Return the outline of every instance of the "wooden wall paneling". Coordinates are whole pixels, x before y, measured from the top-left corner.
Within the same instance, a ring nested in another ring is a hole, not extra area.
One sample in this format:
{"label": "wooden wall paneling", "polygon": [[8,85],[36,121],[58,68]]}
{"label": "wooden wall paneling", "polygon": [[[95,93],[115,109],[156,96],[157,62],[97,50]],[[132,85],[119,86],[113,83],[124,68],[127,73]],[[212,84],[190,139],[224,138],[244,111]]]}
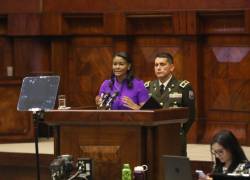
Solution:
{"label": "wooden wall paneling", "polygon": [[108,12],[104,14],[104,33],[108,35],[126,35],[127,31],[127,21],[125,14],[121,12]]}
{"label": "wooden wall paneling", "polygon": [[182,61],[182,43],[181,39],[175,37],[165,36],[139,36],[134,39],[133,47],[132,56],[132,57],[134,61],[135,71],[136,75],[141,79],[145,81],[151,80],[155,79],[154,68],[154,61],[155,57],[158,52],[165,51],[169,52],[174,56],[175,60],[175,65],[176,67],[175,74],[178,78],[181,77],[183,68]]}
{"label": "wooden wall paneling", "polygon": [[249,122],[247,121],[242,121],[238,120],[233,122],[234,121],[228,122],[230,121],[226,121],[220,120],[222,121],[215,120],[217,121],[208,121],[206,125],[206,131],[210,133],[207,133],[207,136],[204,137],[203,142],[207,143],[211,142],[212,137],[217,133],[222,130],[224,129],[231,130],[235,135],[239,141],[241,145],[249,145],[247,144],[248,140],[247,135],[249,134],[248,130],[248,126]]}
{"label": "wooden wall paneling", "polygon": [[28,112],[18,112],[17,109],[17,104],[19,96],[21,81],[19,80],[1,80],[0,83],[0,101],[1,99],[0,108],[1,115],[0,120],[0,142],[13,142],[28,141],[32,139],[34,134],[33,131],[33,124],[31,114]]}
{"label": "wooden wall paneling", "polygon": [[245,10],[245,15],[244,13],[245,17],[244,15],[245,18],[244,18],[246,33],[248,33],[249,35],[250,31],[250,22],[249,24],[250,20],[250,10]]}
{"label": "wooden wall paneling", "polygon": [[69,55],[69,47],[68,43],[69,39],[65,38],[52,38],[51,41],[51,55],[50,59],[51,67],[51,72],[55,74],[60,76],[60,82],[58,94],[66,94],[67,104],[72,104],[67,96],[68,92],[69,82],[68,80],[70,76],[69,74],[70,70],[69,69],[69,65],[70,61],[72,61],[71,57]]}
{"label": "wooden wall paneling", "polygon": [[8,16],[6,15],[1,15],[0,13],[0,35],[4,35],[7,34],[7,28],[8,20]]}
{"label": "wooden wall paneling", "polygon": [[112,47],[113,45],[113,49],[114,53],[116,52],[123,51],[127,52],[131,55],[132,46],[133,42],[133,38],[132,37],[124,36],[112,36],[113,43]]}
{"label": "wooden wall paneling", "polygon": [[173,25],[173,19],[172,14],[166,13],[144,12],[146,13],[141,13],[127,14],[127,28],[128,34],[133,34],[137,35],[141,34],[143,35],[150,34],[148,35],[163,34],[169,34],[173,33],[174,30]]}
{"label": "wooden wall paneling", "polygon": [[87,13],[81,14],[64,14],[63,17],[63,33],[70,35],[93,34],[103,34],[104,30],[104,18],[102,13]]}
{"label": "wooden wall paneling", "polygon": [[109,1],[94,1],[94,2],[91,0],[70,0],[72,1],[64,0],[56,0],[52,1],[48,0],[43,0],[43,11],[46,12],[53,12],[76,13],[89,12],[87,13],[96,12],[106,12],[115,11],[113,10],[117,9],[116,4],[115,2]]}
{"label": "wooden wall paneling", "polygon": [[191,82],[193,89],[195,93],[196,107],[196,120],[188,134],[188,142],[192,143],[196,143],[197,141],[197,133],[199,128],[197,126],[197,121],[200,114],[199,113],[200,101],[199,97],[200,97],[199,79],[200,74],[199,73],[198,68],[199,70],[199,58],[198,53],[200,49],[199,48],[199,39],[195,36],[191,36],[189,37],[187,36],[182,38],[183,40],[183,54],[182,61],[183,65],[182,72],[182,79],[185,79]]}
{"label": "wooden wall paneling", "polygon": [[[3,179],[20,180],[32,180],[37,179],[36,168],[36,158],[35,154],[27,153],[13,153],[1,152],[0,155],[0,170],[1,176],[5,178]],[[39,156],[40,170],[40,179],[47,180],[51,179],[51,175],[49,167],[51,162],[54,160],[54,156],[49,154],[40,154]]]}
{"label": "wooden wall paneling", "polygon": [[221,34],[238,33],[242,33],[246,32],[245,26],[244,15],[244,11],[209,11],[205,12],[199,12],[199,29],[200,33],[205,34],[213,34],[217,33]]}
{"label": "wooden wall paneling", "polygon": [[40,14],[36,13],[25,14],[21,14],[17,13],[19,14],[9,14],[8,17],[8,35],[13,35],[18,36],[22,35],[31,36],[36,35],[40,35],[41,23],[41,18]]}
{"label": "wooden wall paneling", "polygon": [[87,106],[95,105],[94,99],[98,92],[102,82],[106,79],[110,78],[112,66],[112,58],[113,54],[112,39],[108,37],[85,37],[79,38],[74,38],[70,43],[70,50],[69,54],[70,56],[68,76],[69,76],[69,82],[68,86],[69,94],[72,104],[71,105],[72,107]]}
{"label": "wooden wall paneling", "polygon": [[197,120],[196,118],[197,128],[197,142],[199,143],[201,142],[204,135],[204,133],[206,129],[206,120],[205,111],[204,88],[204,77],[203,79],[204,73],[204,59],[203,61],[204,56],[203,55],[206,48],[203,47],[205,43],[206,39],[206,37],[204,36],[199,36],[198,38],[197,36],[198,44],[198,48],[197,53],[198,61],[197,65],[198,67],[197,71],[198,76],[197,83],[197,87],[198,91],[196,93],[196,114]]}
{"label": "wooden wall paneling", "polygon": [[[89,157],[93,160],[94,166],[93,165],[94,171],[93,171],[95,179],[117,179],[117,177],[121,177],[121,167],[122,162],[129,162],[132,167],[136,166],[138,162],[142,162],[143,152],[142,148],[141,135],[141,127],[133,127],[125,126],[127,127],[115,126],[106,127],[98,126],[87,127],[81,126],[73,126],[69,127],[61,127],[62,135],[61,140],[64,140],[68,142],[72,142],[70,146],[64,146],[62,142],[61,154],[67,154],[68,152],[72,152],[73,157]],[[131,154],[130,147],[136,147],[137,151],[135,154]],[[107,171],[111,171],[110,172],[107,178]],[[72,127],[74,130],[74,134],[72,134]],[[112,171],[109,170],[112,169]]]}
{"label": "wooden wall paneling", "polygon": [[21,0],[23,1],[15,0],[0,0],[0,5],[1,3],[0,9],[0,13],[33,13],[40,12],[42,8],[42,4],[40,0]]}
{"label": "wooden wall paneling", "polygon": [[249,120],[247,124],[246,137],[246,143],[249,147],[250,143],[250,138],[247,137],[250,137],[250,125]]}
{"label": "wooden wall paneling", "polygon": [[187,11],[186,14],[186,24],[187,28],[186,30],[186,34],[191,35],[196,35],[198,33],[198,29],[199,25],[198,22],[197,11]]}
{"label": "wooden wall paneling", "polygon": [[[204,60],[203,69],[203,78],[202,82],[204,87],[204,116],[209,126],[207,126],[207,130],[204,135],[204,142],[207,142],[210,136],[211,127],[213,127],[213,122],[220,122],[221,129],[229,128],[234,130],[232,132],[238,132],[237,135],[241,140],[242,143],[247,143],[246,136],[249,124],[249,101],[250,97],[249,90],[250,85],[249,80],[250,76],[247,72],[250,65],[248,60],[250,56],[249,55],[250,48],[249,45],[250,39],[246,36],[231,36],[224,36],[220,38],[218,36],[212,37],[214,36],[209,37],[204,47],[203,60]],[[237,122],[245,122],[239,127],[232,125]],[[240,134],[238,131],[245,132]],[[223,122],[227,122],[226,124],[221,123]]]}
{"label": "wooden wall paneling", "polygon": [[31,74],[40,73],[46,73],[50,71],[50,44],[48,39],[42,38],[44,39],[36,38],[38,39],[32,38],[15,38],[14,41],[14,66],[15,76],[19,76],[20,77]]}
{"label": "wooden wall paneling", "polygon": [[65,0],[56,0],[52,1],[48,0],[43,0],[43,10],[46,12],[80,12],[101,11],[105,12],[112,11],[136,11],[169,10],[176,10],[180,11],[184,10],[203,9],[217,9],[221,10],[225,9],[229,10],[234,9],[246,9],[250,7],[249,2],[245,0],[237,0],[239,1],[231,0],[212,0],[208,1],[192,0],[182,1],[184,0],[174,0],[176,1],[168,0],[159,0],[151,1],[137,0],[128,2],[127,0],[122,0],[118,1],[114,0],[104,1],[96,1],[94,2],[90,0],[73,0],[69,1]]}
{"label": "wooden wall paneling", "polygon": [[174,34],[180,34],[178,35],[185,34],[186,34],[187,30],[186,14],[186,12],[184,11],[180,11],[182,12],[174,12],[173,19]]}
{"label": "wooden wall paneling", "polygon": [[63,19],[62,14],[58,13],[42,13],[41,16],[41,34],[44,35],[62,35],[63,29]]}
{"label": "wooden wall paneling", "polygon": [[[11,77],[11,74],[13,77],[14,73],[13,70],[14,66],[13,61],[12,55],[13,57],[13,51],[11,40],[4,37],[0,37],[0,69],[0,77],[3,78],[9,76]],[[11,69],[8,71],[13,71],[11,72],[13,73],[9,72],[10,74],[7,73],[9,67]]]}

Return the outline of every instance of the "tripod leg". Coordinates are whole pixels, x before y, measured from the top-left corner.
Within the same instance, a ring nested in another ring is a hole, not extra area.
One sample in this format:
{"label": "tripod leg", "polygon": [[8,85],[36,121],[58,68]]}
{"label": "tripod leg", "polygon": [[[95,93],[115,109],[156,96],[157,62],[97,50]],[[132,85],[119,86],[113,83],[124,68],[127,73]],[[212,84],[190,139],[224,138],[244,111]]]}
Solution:
{"label": "tripod leg", "polygon": [[38,142],[39,127],[39,124],[37,120],[34,120],[35,135],[35,145],[36,159],[37,176],[37,180],[40,180],[40,170],[39,157]]}

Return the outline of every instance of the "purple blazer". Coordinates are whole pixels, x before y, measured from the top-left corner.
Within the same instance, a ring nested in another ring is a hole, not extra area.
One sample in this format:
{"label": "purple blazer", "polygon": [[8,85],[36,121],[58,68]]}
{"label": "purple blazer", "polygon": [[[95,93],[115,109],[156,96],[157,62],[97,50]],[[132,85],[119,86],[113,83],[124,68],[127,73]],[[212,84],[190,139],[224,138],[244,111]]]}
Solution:
{"label": "purple blazer", "polygon": [[123,103],[121,99],[124,96],[126,96],[132,99],[134,102],[135,103],[139,105],[140,103],[144,102],[149,98],[148,91],[145,87],[143,81],[135,78],[132,80],[133,86],[130,90],[127,86],[127,84],[124,80],[122,83],[119,83],[115,78],[115,81],[112,89],[111,90],[109,83],[110,85],[111,80],[105,80],[102,84],[99,91],[99,95],[100,97],[102,93],[104,94],[108,93],[111,95],[115,94],[114,93],[118,92],[118,95],[113,102],[112,106],[111,107],[112,110],[126,110],[130,109],[130,108],[123,106]]}

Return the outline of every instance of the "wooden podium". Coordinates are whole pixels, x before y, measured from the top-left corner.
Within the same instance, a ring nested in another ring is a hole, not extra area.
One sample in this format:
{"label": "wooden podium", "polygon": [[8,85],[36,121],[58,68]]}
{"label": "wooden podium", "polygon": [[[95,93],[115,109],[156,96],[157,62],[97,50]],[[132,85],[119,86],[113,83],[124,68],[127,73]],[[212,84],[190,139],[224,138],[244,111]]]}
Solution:
{"label": "wooden podium", "polygon": [[75,160],[80,157],[90,157],[93,161],[94,180],[121,180],[121,171],[123,163],[129,163],[132,168],[138,165],[147,164],[149,168],[147,175],[147,180],[163,180],[163,175],[160,157],[165,154],[180,155],[180,124],[186,122],[188,117],[188,108],[170,108],[172,109],[148,110],[141,110],[137,111],[133,110],[61,110],[53,110],[45,113],[45,122],[54,127],[55,131],[54,139],[55,143],[55,155],[64,154],[72,154]]}

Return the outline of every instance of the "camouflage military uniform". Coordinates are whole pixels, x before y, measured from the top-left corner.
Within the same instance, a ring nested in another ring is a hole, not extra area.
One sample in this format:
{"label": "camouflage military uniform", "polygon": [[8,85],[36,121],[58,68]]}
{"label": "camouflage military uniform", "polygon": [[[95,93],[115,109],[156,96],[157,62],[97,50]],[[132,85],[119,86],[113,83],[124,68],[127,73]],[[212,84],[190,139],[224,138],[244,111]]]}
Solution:
{"label": "camouflage military uniform", "polygon": [[184,123],[180,131],[180,135],[182,144],[182,155],[186,155],[186,135],[192,124],[194,120],[195,116],[195,108],[194,93],[191,85],[188,81],[184,80],[183,81],[177,80],[173,75],[172,77],[165,88],[163,94],[160,93],[160,89],[159,80],[149,81],[145,83],[145,87],[149,90],[149,95],[155,98],[160,104],[163,108],[174,107],[189,107],[189,118],[188,122]]}

